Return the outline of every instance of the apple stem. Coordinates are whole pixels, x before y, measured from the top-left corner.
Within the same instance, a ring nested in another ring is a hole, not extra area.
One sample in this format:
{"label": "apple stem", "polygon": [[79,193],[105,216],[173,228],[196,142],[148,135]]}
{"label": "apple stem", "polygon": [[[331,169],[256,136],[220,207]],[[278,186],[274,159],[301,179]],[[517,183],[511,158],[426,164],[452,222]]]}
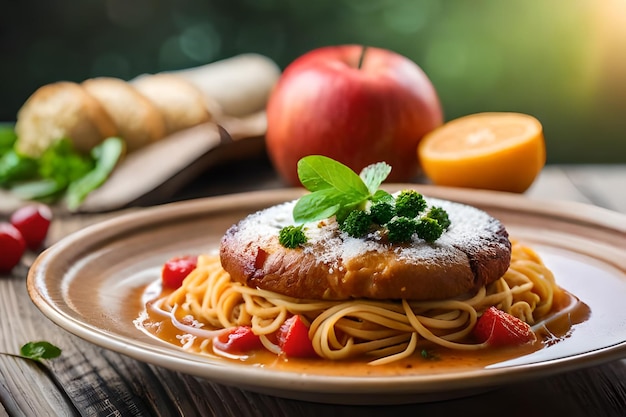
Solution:
{"label": "apple stem", "polygon": [[360,69],[362,68],[363,60],[364,62],[365,55],[367,48],[367,46],[363,45],[359,59],[358,66],[357,68]]}

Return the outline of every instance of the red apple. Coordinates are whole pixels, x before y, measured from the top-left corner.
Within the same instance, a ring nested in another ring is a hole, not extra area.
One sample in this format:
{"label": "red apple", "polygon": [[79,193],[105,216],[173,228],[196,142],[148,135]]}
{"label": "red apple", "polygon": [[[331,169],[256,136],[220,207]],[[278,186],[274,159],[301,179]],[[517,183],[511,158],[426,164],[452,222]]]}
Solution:
{"label": "red apple", "polygon": [[443,123],[442,108],[436,91],[430,80],[418,65],[406,57],[385,49],[355,45],[321,47],[306,53],[287,66],[268,99],[266,144],[268,155],[279,174],[291,185],[300,185],[297,173],[297,163],[300,158],[314,154],[327,156],[345,164],[358,173],[363,167],[383,160],[393,167],[387,181],[400,182],[413,180],[419,171],[419,163],[415,155],[418,143],[424,135]]}

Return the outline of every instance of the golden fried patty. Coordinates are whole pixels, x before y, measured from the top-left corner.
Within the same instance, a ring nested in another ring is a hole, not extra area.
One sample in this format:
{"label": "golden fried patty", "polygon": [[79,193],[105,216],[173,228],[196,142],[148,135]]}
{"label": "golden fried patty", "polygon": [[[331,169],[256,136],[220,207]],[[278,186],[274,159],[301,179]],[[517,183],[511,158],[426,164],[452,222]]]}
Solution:
{"label": "golden fried patty", "polygon": [[429,205],[440,206],[448,212],[451,224],[447,231],[433,243],[428,243],[415,236],[411,242],[403,244],[390,244],[375,233],[364,239],[351,237],[339,230],[336,221],[330,219],[305,225],[308,241],[302,248],[290,249],[281,246],[278,240],[279,230],[286,225],[294,224],[292,213],[295,201],[281,204],[254,213],[229,228],[222,239],[220,250],[221,263],[233,280],[254,288],[259,288],[302,299],[346,300],[356,298],[389,299],[438,300],[475,292],[481,287],[500,278],[510,266],[511,244],[504,226],[496,219],[474,207],[443,200],[427,198]]}

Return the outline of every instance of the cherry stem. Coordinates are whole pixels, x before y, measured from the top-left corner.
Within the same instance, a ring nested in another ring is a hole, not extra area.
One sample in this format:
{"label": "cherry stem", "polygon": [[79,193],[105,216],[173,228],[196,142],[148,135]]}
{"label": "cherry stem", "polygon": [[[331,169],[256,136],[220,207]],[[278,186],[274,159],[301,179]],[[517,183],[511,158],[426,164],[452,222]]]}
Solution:
{"label": "cherry stem", "polygon": [[365,57],[366,49],[367,51],[367,46],[363,45],[361,51],[357,68],[360,69],[362,68],[363,62]]}

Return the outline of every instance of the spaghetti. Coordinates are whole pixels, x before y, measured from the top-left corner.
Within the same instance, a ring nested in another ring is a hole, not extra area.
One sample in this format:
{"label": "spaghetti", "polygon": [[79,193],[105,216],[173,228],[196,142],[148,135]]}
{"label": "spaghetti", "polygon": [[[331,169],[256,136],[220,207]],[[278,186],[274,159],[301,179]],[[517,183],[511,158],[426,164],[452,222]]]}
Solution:
{"label": "spaghetti", "polygon": [[380,301],[360,299],[339,301],[302,300],[259,289],[250,288],[231,280],[229,274],[222,268],[217,255],[199,255],[197,268],[184,280],[183,285],[172,293],[148,304],[149,310],[170,319],[175,326],[188,334],[181,340],[184,349],[216,354],[211,344],[212,338],[224,329],[245,325],[250,326],[268,350],[280,354],[280,348],[271,341],[271,337],[291,315],[300,315],[310,323],[309,335],[316,353],[324,359],[337,360],[366,356],[371,359],[370,364],[377,365],[393,362],[412,355],[424,344],[430,343],[451,349],[476,350],[486,348],[486,344],[471,343],[469,336],[481,313],[490,306],[494,306],[532,325],[548,315],[553,309],[562,291],[557,285],[551,272],[532,249],[517,242],[513,242],[510,268],[500,279],[482,288],[473,296],[437,301],[422,301],[398,300]]}

